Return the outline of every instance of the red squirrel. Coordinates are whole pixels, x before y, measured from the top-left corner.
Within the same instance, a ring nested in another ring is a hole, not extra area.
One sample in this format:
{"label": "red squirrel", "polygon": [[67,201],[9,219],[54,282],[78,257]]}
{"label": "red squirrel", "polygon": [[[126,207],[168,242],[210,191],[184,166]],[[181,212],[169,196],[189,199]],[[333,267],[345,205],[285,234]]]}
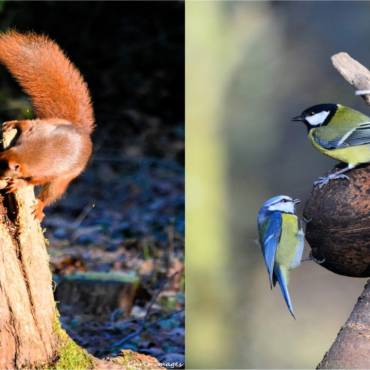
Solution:
{"label": "red squirrel", "polygon": [[71,181],[75,178],[84,170],[91,155],[92,149],[91,134],[94,128],[94,117],[91,100],[88,88],[80,73],[63,52],[57,44],[45,36],[32,33],[19,33],[15,31],[0,33],[0,62],[6,67],[19,83],[23,89],[31,98],[37,119],[8,121],[3,124],[4,129],[16,128],[19,134],[14,146],[0,153],[0,177],[9,179],[7,191],[11,193],[26,185],[36,185],[41,187],[34,210],[34,214],[37,219],[42,220],[44,216],[43,208],[61,197]]}

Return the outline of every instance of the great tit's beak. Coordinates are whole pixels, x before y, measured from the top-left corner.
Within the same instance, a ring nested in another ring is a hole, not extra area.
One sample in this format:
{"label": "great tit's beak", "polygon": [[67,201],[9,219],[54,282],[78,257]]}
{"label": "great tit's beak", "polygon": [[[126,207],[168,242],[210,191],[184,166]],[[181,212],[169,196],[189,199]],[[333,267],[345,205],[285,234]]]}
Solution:
{"label": "great tit's beak", "polygon": [[293,202],[294,204],[298,204],[302,202],[298,199],[294,199]]}
{"label": "great tit's beak", "polygon": [[300,122],[304,121],[304,118],[300,115],[295,117],[294,118],[293,116],[292,121],[296,122]]}

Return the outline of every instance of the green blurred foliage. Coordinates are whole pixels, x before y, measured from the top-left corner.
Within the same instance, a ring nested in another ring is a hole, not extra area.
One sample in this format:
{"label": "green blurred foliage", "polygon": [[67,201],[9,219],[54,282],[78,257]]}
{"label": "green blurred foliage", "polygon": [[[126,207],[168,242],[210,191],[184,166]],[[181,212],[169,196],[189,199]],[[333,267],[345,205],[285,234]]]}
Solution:
{"label": "green blurred foliage", "polygon": [[[216,63],[221,60],[225,38],[222,34],[223,25],[217,8],[208,2],[201,3],[189,2],[186,6],[186,27],[187,31],[186,44],[186,77],[187,85],[186,94],[187,140],[186,163],[186,182],[187,196],[186,218],[187,222],[186,245],[188,245],[186,261],[187,293],[186,331],[187,335],[187,367],[208,366],[213,355],[214,364],[228,364],[223,360],[229,356],[231,349],[224,340],[230,336],[228,327],[218,324],[228,318],[225,315],[226,304],[219,301],[220,291],[227,295],[228,289],[225,276],[227,269],[228,251],[223,247],[227,244],[223,218],[218,216],[225,214],[224,203],[225,198],[224,179],[224,158],[223,147],[218,136],[221,95],[228,65]],[[205,18],[197,11],[199,7],[210,16]],[[209,50],[204,49],[205,44],[210,46]],[[212,305],[212,309],[205,303]]]}
{"label": "green blurred foliage", "polygon": [[343,103],[368,113],[369,109],[332,67],[330,58],[335,52],[346,51],[366,65],[370,59],[369,34],[370,4],[366,2],[237,2],[220,1],[216,2],[191,2],[187,4],[186,24],[187,70],[186,78],[187,144],[187,294],[187,352],[189,368],[315,368],[346,319],[363,287],[364,280],[335,275],[312,262],[305,262],[292,275],[290,287],[297,320],[291,318],[278,289],[271,291],[259,247],[256,243],[256,214],[263,201],[274,195],[287,194],[305,200],[309,195],[314,180],[329,171],[335,162],[315,151],[307,140],[305,128],[289,120],[305,108],[316,103],[333,102]]}

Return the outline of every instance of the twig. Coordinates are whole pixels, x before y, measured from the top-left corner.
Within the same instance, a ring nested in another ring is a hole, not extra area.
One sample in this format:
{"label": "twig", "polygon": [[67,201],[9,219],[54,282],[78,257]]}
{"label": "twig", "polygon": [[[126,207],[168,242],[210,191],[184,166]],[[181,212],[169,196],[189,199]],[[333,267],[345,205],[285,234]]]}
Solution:
{"label": "twig", "polygon": [[370,95],[370,90],[357,90],[355,93],[355,95],[359,96],[364,95]]}
{"label": "twig", "polygon": [[[318,368],[322,369],[345,368],[370,368],[370,280],[369,280],[346,322],[339,332],[336,339],[329,350],[325,355]],[[351,84],[357,91],[362,90],[370,90],[370,71],[358,62],[349,56],[347,53],[341,52],[331,57],[334,66],[347,82]],[[364,100],[370,105],[370,95],[361,95]]]}
{"label": "twig", "polygon": [[[181,271],[178,271],[173,274],[167,278],[164,278],[161,283],[156,292],[153,296],[148,306],[147,307],[146,313],[139,328],[134,332],[128,335],[119,341],[113,344],[114,347],[121,347],[127,342],[133,338],[139,335],[145,328],[146,323],[151,313],[152,308],[154,304],[158,298],[160,294],[169,281],[175,277]],[[163,316],[162,318],[148,325],[149,327],[154,325],[155,324],[159,321],[163,320]],[[175,314],[179,314],[177,313],[184,311],[182,310],[178,311],[176,311]],[[170,313],[173,314],[175,313]]]}
{"label": "twig", "polygon": [[78,229],[81,225],[82,223],[91,211],[95,206],[95,203],[90,203],[92,204],[87,204],[81,212],[77,217],[71,226],[71,228],[76,229]]}
{"label": "twig", "polygon": [[149,316],[149,315],[151,312],[152,307],[170,280],[171,281],[178,273],[179,275],[180,271],[177,271],[168,277],[163,279],[155,294],[153,296],[147,308],[147,310],[143,320],[145,325],[145,321]]}

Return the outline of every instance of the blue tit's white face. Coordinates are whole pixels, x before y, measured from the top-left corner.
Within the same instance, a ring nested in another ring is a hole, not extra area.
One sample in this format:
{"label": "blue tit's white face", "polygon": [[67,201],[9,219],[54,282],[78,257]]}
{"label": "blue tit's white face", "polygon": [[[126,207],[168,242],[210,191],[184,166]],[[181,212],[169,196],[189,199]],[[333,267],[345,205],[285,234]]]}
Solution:
{"label": "blue tit's white face", "polygon": [[305,110],[298,116],[293,118],[293,121],[299,121],[305,123],[308,129],[328,124],[334,115],[338,108],[338,104],[327,103],[329,104],[322,104],[311,107]]}
{"label": "blue tit's white face", "polygon": [[281,195],[282,196],[277,196],[270,199],[264,203],[264,208],[267,208],[268,211],[278,211],[286,213],[294,214],[295,212],[295,204],[299,203],[299,199],[293,199],[289,196]]}

